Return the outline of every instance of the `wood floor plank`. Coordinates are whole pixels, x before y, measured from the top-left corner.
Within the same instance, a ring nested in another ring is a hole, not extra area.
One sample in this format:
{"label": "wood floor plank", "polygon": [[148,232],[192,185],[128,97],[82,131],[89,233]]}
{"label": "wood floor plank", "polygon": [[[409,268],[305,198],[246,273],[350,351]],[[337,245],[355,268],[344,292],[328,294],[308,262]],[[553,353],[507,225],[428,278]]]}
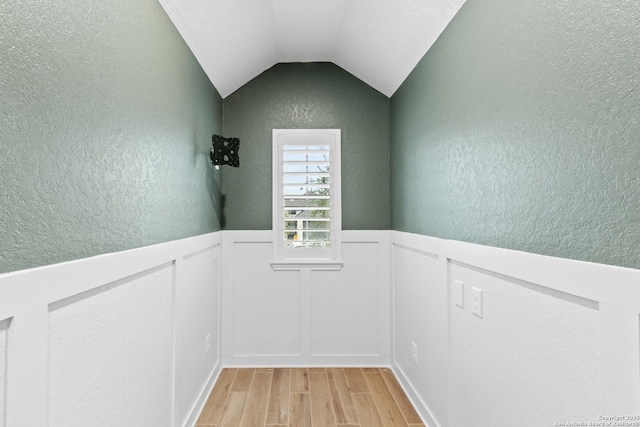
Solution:
{"label": "wood floor plank", "polygon": [[405,393],[394,374],[390,369],[381,369],[380,372],[387,386],[394,398],[398,406],[405,418],[408,424],[422,424],[422,421],[411,403]]}
{"label": "wood floor plank", "polygon": [[216,427],[239,427],[241,422],[248,396],[248,392],[230,392],[224,407],[219,421]]}
{"label": "wood floor plank", "polygon": [[278,368],[273,370],[272,382],[271,383],[269,403],[268,405],[266,423],[269,424],[289,424],[289,406],[290,400],[289,396],[290,390],[290,369],[286,368]]}
{"label": "wood floor plank", "polygon": [[271,384],[272,374],[268,373],[255,373],[249,392],[241,424],[242,427],[264,427],[269,396],[270,384]]}
{"label": "wood floor plank", "polygon": [[309,383],[311,406],[312,421],[314,426],[331,427],[336,427],[336,423],[334,415],[326,372],[314,370],[310,370],[309,375]]}
{"label": "wood floor plank", "polygon": [[363,427],[385,427],[378,413],[372,397],[370,394],[361,393],[352,395],[353,400],[360,424]]}
{"label": "wood floor plank", "polygon": [[345,368],[344,371],[346,376],[349,389],[351,393],[369,393],[369,390],[364,378],[363,374],[360,368]]}
{"label": "wood floor plank", "polygon": [[195,426],[201,427],[425,427],[390,368],[244,368],[240,369],[223,369]]}
{"label": "wood floor plank", "polygon": [[232,392],[248,392],[251,386],[252,381],[255,373],[255,369],[248,369],[238,369],[236,376],[231,389]]}
{"label": "wood floor plank", "polygon": [[206,403],[196,424],[213,425],[217,424],[219,418],[237,372],[237,369],[225,369],[222,370]]}
{"label": "wood floor plank", "polygon": [[386,427],[408,427],[403,415],[396,403],[393,397],[380,373],[365,373],[364,376],[368,386],[371,391],[371,395],[375,403],[381,418]]}
{"label": "wood floor plank", "polygon": [[291,384],[290,393],[309,393],[309,380],[308,378],[309,374],[307,368],[292,368],[290,373],[291,377]]}
{"label": "wood floor plank", "polygon": [[307,393],[290,393],[290,426],[301,427],[312,427],[312,425],[310,395]]}
{"label": "wood floor plank", "polygon": [[337,424],[358,424],[358,420],[344,372],[344,370],[340,368],[327,368],[327,374],[328,382],[336,420]]}

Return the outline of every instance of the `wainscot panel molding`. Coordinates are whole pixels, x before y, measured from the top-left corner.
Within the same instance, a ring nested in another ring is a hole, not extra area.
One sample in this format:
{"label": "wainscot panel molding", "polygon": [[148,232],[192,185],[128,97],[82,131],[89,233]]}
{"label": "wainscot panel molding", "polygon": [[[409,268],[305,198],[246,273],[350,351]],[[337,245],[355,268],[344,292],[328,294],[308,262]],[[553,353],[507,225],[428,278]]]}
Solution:
{"label": "wainscot panel molding", "polygon": [[317,270],[311,265],[290,270],[274,270],[271,266],[273,254],[273,232],[268,231],[223,231],[222,304],[222,361],[225,366],[390,366],[390,294],[389,231],[342,231],[342,269],[333,271]]}
{"label": "wainscot panel molding", "polygon": [[[551,425],[556,421],[597,422],[600,414],[640,414],[640,270],[630,269],[538,255],[401,232],[390,233],[392,282],[392,367],[427,426],[451,426],[516,424],[526,426]],[[413,344],[417,345],[417,364],[413,359]]]}
{"label": "wainscot panel molding", "polygon": [[0,275],[0,382],[5,393],[0,417],[6,427],[33,426],[83,426],[93,424],[96,419],[109,420],[109,424],[120,425],[193,426],[220,371],[219,289],[221,232],[194,237],[136,249]]}
{"label": "wainscot panel molding", "polygon": [[343,231],[342,270],[331,271],[308,268],[278,272],[271,269],[273,233],[268,231],[224,231],[137,249],[0,275],[0,417],[3,427],[31,425],[86,426],[97,416],[121,425],[193,426],[222,366],[391,366],[428,427],[485,426],[516,422],[525,426],[552,425],[557,421],[597,421],[598,415],[640,414],[640,271],[538,255],[394,231]]}

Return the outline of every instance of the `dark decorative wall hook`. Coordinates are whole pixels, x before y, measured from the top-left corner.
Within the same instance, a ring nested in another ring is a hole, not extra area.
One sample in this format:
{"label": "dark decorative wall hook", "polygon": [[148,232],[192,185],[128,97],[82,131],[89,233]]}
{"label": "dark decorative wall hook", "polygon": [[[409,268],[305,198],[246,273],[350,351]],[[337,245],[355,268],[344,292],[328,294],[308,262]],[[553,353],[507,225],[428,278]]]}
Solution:
{"label": "dark decorative wall hook", "polygon": [[239,138],[226,138],[214,134],[212,137],[213,146],[210,150],[210,160],[213,165],[222,165],[226,164],[235,167],[239,167],[239,158],[238,154],[239,146]]}

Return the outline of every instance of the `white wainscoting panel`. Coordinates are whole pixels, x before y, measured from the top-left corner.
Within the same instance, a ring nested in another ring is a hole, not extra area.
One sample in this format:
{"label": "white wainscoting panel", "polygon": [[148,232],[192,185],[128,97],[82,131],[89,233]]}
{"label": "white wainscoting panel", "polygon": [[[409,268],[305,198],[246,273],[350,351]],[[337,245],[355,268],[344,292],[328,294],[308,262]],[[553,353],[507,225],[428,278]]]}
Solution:
{"label": "white wainscoting panel", "polygon": [[223,363],[227,366],[269,366],[388,365],[390,350],[389,254],[387,231],[344,231],[342,248],[344,267],[338,271],[320,271],[308,268],[292,271],[274,271],[271,265],[273,253],[271,231],[224,231],[222,327]]}
{"label": "white wainscoting panel", "polygon": [[[173,266],[168,264],[92,291],[69,298],[50,306],[49,375],[49,425],[64,427],[95,425],[147,425],[170,426],[172,418],[172,361],[173,337],[172,330]],[[139,408],[156,408],[153,412]]]}
{"label": "white wainscoting panel", "polygon": [[[519,425],[540,426],[568,420],[597,422],[602,410],[601,393],[601,357],[599,345],[599,314],[596,302],[486,271],[451,263],[451,279],[463,281],[465,289],[465,308],[451,304],[452,360],[452,380],[454,408],[454,425],[494,425],[501,420],[515,420]],[[481,318],[471,313],[472,287],[482,290],[483,313]]]}
{"label": "white wainscoting panel", "polygon": [[277,355],[300,356],[300,311],[299,302],[300,294],[299,283],[300,271],[272,271],[270,263],[273,252],[271,243],[253,243],[235,242],[233,246],[233,297],[230,301],[233,307],[233,325],[234,329],[233,356]]}
{"label": "white wainscoting panel", "polygon": [[[176,374],[176,393],[179,398],[176,410],[179,415],[178,426],[188,421],[189,425],[193,424],[199,408],[195,407],[194,397],[203,395],[203,391],[210,388],[212,368],[219,364],[219,288],[218,284],[219,272],[220,244],[205,249],[186,256],[180,261],[176,262],[177,272],[175,304],[176,310]],[[209,338],[209,348],[207,354],[207,334]],[[184,419],[188,415],[192,419]]]}
{"label": "white wainscoting panel", "polygon": [[311,352],[313,356],[334,355],[353,356],[366,355],[377,356],[387,348],[380,349],[380,332],[378,328],[379,321],[385,312],[380,305],[380,278],[386,273],[385,266],[371,261],[379,259],[379,242],[345,242],[342,247],[343,269],[339,271],[311,271]]}
{"label": "white wainscoting panel", "polygon": [[[393,266],[393,298],[395,310],[394,323],[394,359],[397,369],[401,371],[405,378],[411,378],[410,385],[422,402],[431,419],[442,425],[447,425],[448,403],[447,377],[449,368],[447,290],[443,283],[447,278],[442,269],[441,246],[437,240],[428,240],[431,246],[418,249],[396,243],[392,248]],[[418,365],[412,359],[412,343],[418,346]]]}
{"label": "white wainscoting panel", "polygon": [[[508,425],[535,426],[562,421],[589,422],[599,415],[640,414],[640,271],[549,257],[393,231],[343,231],[342,270],[324,272],[313,266],[294,271],[272,270],[272,231],[225,231],[137,249],[23,271],[0,275],[0,423],[0,427],[19,427],[27,425],[124,425],[193,426],[222,366],[391,366],[428,427],[452,427]],[[481,318],[472,313],[471,288],[483,290],[483,313]],[[465,307],[454,304],[451,284],[463,281]],[[418,364],[412,360],[412,342],[418,345]]]}
{"label": "white wainscoting panel", "polygon": [[[4,401],[5,427],[36,425],[64,426],[113,425],[193,426],[220,370],[219,301],[219,284],[221,232],[126,251],[0,275],[0,346],[0,372],[0,401]],[[210,335],[208,355],[206,345],[206,335]]]}
{"label": "white wainscoting panel", "polygon": [[[557,422],[593,423],[599,421],[599,416],[640,413],[640,271],[636,270],[544,256],[394,231],[390,235],[392,250],[392,310],[394,349],[392,364],[397,376],[428,426],[449,427],[511,425],[528,426],[553,425]],[[482,316],[473,313],[473,288],[482,291]],[[463,283],[464,307],[457,306],[454,296],[455,282]],[[418,365],[411,360],[411,342],[418,343]]]}
{"label": "white wainscoting panel", "polygon": [[0,321],[0,427],[5,427],[5,392],[6,382],[5,378],[6,370],[7,335],[7,331],[9,323],[9,319],[4,321]]}

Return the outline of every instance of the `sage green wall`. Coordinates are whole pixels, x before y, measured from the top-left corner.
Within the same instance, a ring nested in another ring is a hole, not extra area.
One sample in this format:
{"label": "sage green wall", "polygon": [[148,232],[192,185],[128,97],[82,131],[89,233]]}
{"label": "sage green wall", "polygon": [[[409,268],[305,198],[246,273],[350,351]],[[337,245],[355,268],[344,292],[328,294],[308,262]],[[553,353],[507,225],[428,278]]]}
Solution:
{"label": "sage green wall", "polygon": [[223,167],[223,181],[225,229],[242,229],[255,230],[272,228],[272,128],[338,128],[342,130],[342,217],[343,229],[386,229],[390,228],[389,99],[342,69],[330,63],[287,63],[274,66],[235,92],[224,100],[224,136],[240,138],[240,168]]}
{"label": "sage green wall", "polygon": [[636,0],[603,1],[599,0],[468,0],[446,30],[392,98],[392,229],[561,257],[640,268],[640,9]]}
{"label": "sage green wall", "polygon": [[142,246],[210,232],[220,228],[216,209],[220,177],[212,173],[207,157],[212,132],[221,132],[222,100],[156,0],[67,0],[58,2],[35,0],[3,0],[0,4],[0,201],[0,273]]}

